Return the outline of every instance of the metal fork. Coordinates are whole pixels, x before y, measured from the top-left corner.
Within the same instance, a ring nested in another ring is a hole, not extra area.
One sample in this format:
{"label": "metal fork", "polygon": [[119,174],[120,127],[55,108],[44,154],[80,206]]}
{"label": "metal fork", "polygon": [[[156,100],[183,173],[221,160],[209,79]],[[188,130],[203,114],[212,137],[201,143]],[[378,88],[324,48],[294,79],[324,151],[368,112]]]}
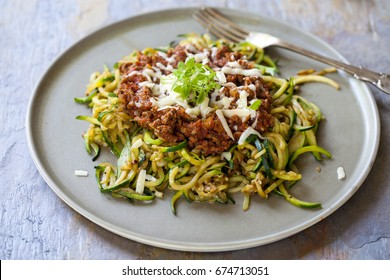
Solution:
{"label": "metal fork", "polygon": [[327,64],[351,74],[357,79],[371,83],[384,92],[390,95],[390,74],[378,73],[364,68],[351,65],[320,55],[308,50],[291,44],[269,34],[254,32],[248,32],[212,8],[203,8],[194,13],[193,17],[204,27],[211,33],[217,37],[225,39],[234,42],[247,41],[259,47],[264,48],[272,46],[284,48]]}

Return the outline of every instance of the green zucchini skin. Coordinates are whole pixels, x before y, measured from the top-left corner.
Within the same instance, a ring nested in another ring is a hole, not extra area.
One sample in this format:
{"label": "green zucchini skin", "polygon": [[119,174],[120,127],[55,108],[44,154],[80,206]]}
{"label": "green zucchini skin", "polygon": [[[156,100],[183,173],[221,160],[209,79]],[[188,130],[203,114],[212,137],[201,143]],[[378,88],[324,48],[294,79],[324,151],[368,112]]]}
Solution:
{"label": "green zucchini skin", "polygon": [[187,140],[184,140],[184,141],[178,144],[178,145],[167,147],[162,148],[162,151],[167,153],[172,152],[178,151],[181,150],[187,146]]}

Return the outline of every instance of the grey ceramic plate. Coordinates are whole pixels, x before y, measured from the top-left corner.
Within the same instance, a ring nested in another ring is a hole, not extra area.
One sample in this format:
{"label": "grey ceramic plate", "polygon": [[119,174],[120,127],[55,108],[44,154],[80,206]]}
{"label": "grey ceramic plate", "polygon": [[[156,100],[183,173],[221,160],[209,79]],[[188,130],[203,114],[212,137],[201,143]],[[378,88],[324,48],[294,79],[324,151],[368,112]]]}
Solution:
{"label": "grey ceramic plate", "polygon": [[[94,164],[85,151],[81,133],[87,129],[88,123],[75,120],[75,116],[89,114],[88,108],[73,102],[73,98],[83,95],[90,73],[101,70],[104,64],[111,66],[118,60],[135,49],[163,46],[176,39],[178,34],[205,31],[190,17],[196,9],[182,9],[161,11],[131,18],[106,27],[81,40],[60,56],[47,71],[37,86],[30,101],[27,117],[27,134],[30,151],[40,173],[56,194],[72,208],[95,223],[117,234],[136,241],[160,247],[190,251],[220,251],[247,248],[265,244],[285,238],[299,232],[325,218],[348,200],[360,186],[368,174],[375,159],[379,138],[379,119],[375,102],[367,87],[342,73],[330,75],[342,86],[339,91],[322,84],[307,84],[302,89],[302,95],[319,105],[326,117],[319,130],[319,144],[333,153],[333,159],[318,163],[308,154],[297,162],[304,179],[293,189],[293,194],[302,199],[322,202],[323,208],[319,210],[305,210],[294,207],[276,195],[267,200],[254,198],[248,212],[241,211],[241,197],[235,197],[236,205],[218,205],[179,203],[177,217],[171,213],[168,196],[149,205],[133,206],[100,193],[94,178]],[[272,33],[286,40],[331,57],[343,59],[335,50],[321,40],[288,25],[265,17],[229,10],[220,10],[247,29]],[[286,51],[270,50],[271,56],[278,57],[282,76],[287,77],[302,69],[312,68],[323,69],[324,65]],[[342,181],[338,181],[336,169],[340,166],[344,167],[347,177]],[[74,176],[75,169],[88,170],[91,176],[84,178]],[[104,154],[100,160],[111,158],[110,154]],[[322,168],[320,173],[316,171],[317,166]]]}

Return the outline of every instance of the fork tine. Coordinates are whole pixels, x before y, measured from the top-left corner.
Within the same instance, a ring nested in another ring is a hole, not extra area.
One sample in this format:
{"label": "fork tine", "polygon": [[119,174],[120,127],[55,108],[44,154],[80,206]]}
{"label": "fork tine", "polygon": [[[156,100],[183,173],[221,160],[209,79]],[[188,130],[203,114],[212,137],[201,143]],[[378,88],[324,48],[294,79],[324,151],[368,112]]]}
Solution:
{"label": "fork tine", "polygon": [[210,31],[213,35],[235,42],[243,41],[248,34],[247,32],[232,22],[228,20],[220,14],[209,8],[205,8],[200,10],[194,14],[194,18],[203,26]]}
{"label": "fork tine", "polygon": [[203,20],[207,22],[208,26],[213,28],[209,28],[210,32],[211,32],[218,37],[220,37],[236,42],[242,41],[246,38],[240,31],[233,29],[235,28],[234,24],[228,22],[226,18],[210,9],[206,8],[199,11],[199,15],[204,19]]}
{"label": "fork tine", "polygon": [[214,9],[207,7],[203,9],[204,12],[209,14],[210,15],[214,18],[219,20],[220,21],[222,26],[226,27],[227,26],[222,23],[228,24],[227,25],[231,28],[230,31],[238,36],[244,37],[244,38],[249,35],[249,32],[245,30],[238,25],[221,14]]}
{"label": "fork tine", "polygon": [[229,41],[237,42],[241,40],[242,38],[235,36],[231,34],[209,19],[202,14],[198,13],[199,14],[194,14],[194,18],[211,33],[217,37],[220,38],[225,39]]}

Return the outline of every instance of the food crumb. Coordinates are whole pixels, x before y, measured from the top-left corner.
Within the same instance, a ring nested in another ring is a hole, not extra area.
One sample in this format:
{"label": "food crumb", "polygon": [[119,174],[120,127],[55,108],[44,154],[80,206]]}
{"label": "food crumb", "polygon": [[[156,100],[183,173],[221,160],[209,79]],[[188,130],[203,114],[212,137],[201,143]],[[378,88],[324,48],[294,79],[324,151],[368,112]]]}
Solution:
{"label": "food crumb", "polygon": [[339,181],[340,180],[341,180],[345,179],[346,175],[343,167],[338,167],[337,172]]}
{"label": "food crumb", "polygon": [[315,171],[316,170],[319,174],[321,171],[321,167],[316,167]]}
{"label": "food crumb", "polygon": [[82,170],[75,170],[75,175],[81,177],[87,177],[88,175],[88,171]]}

